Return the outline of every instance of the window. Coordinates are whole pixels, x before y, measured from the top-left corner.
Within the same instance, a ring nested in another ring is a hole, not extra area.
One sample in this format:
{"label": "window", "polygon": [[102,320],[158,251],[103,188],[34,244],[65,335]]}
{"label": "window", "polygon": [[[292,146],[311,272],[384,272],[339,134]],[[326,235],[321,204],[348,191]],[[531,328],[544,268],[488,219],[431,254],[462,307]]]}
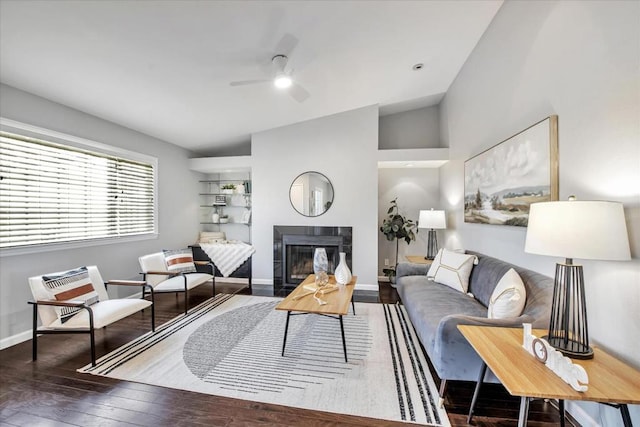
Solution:
{"label": "window", "polygon": [[26,248],[59,243],[78,242],[152,234],[156,233],[155,186],[155,161],[147,162],[98,151],[91,148],[103,145],[96,143],[82,149],[76,141],[92,142],[64,135],[70,144],[60,143],[60,134],[47,138],[33,137],[33,132],[8,131],[5,125],[0,135],[0,249]]}

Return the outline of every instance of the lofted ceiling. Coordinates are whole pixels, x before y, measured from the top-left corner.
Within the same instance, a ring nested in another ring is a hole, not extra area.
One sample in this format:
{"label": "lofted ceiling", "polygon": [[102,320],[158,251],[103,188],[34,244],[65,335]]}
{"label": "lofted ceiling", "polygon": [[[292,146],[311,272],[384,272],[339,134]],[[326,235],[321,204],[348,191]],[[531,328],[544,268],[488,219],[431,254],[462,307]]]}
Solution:
{"label": "lofted ceiling", "polygon": [[[0,82],[26,91],[203,154],[230,152],[249,141],[252,133],[378,103],[382,112],[392,113],[438,103],[502,4],[502,0],[416,1],[234,1],[109,0],[93,1],[46,0],[40,1],[0,0]],[[269,83],[230,87],[231,81],[269,78],[271,58],[286,49],[294,80],[311,95],[301,103],[288,94]],[[425,64],[420,71],[412,70],[415,63]]]}

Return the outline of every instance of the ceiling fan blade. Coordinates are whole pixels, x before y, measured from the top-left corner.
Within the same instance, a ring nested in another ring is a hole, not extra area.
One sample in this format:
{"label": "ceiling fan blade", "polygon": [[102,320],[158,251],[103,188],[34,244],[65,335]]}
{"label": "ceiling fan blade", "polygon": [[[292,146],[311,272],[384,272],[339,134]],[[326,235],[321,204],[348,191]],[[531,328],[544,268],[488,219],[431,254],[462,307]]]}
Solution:
{"label": "ceiling fan blade", "polygon": [[289,56],[295,48],[298,45],[299,41],[296,37],[289,33],[285,33],[276,45],[274,53],[277,55],[282,55]]}
{"label": "ceiling fan blade", "polygon": [[301,103],[305,101],[310,97],[310,93],[300,85],[296,83],[293,83],[291,87],[289,88],[289,92],[290,96],[296,100],[297,102]]}
{"label": "ceiling fan blade", "polygon": [[253,80],[235,81],[229,82],[230,86],[239,86],[255,84],[270,82],[273,81],[270,79],[256,79],[258,80]]}

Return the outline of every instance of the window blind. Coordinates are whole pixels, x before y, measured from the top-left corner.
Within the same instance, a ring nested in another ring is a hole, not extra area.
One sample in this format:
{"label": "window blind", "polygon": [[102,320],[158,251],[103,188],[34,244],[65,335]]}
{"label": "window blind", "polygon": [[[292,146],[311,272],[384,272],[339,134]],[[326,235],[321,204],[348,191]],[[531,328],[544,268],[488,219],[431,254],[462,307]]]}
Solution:
{"label": "window blind", "polygon": [[155,232],[154,185],[154,165],[37,139],[3,131],[0,135],[0,248],[20,248],[35,245],[129,236]]}

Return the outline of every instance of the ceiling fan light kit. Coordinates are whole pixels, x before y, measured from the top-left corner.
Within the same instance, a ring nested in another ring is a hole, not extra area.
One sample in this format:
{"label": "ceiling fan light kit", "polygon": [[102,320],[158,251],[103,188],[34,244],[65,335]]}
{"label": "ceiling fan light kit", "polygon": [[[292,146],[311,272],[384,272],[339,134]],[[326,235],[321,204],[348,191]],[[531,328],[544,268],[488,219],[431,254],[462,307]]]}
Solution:
{"label": "ceiling fan light kit", "polygon": [[294,71],[290,69],[288,71],[286,68],[289,58],[285,55],[279,54],[272,57],[271,61],[272,65],[272,79],[267,79],[247,80],[230,82],[230,86],[241,86],[272,82],[276,88],[283,90],[288,89],[287,91],[292,98],[301,103],[308,99],[310,95],[308,91],[302,87],[299,83],[294,81],[291,75]]}
{"label": "ceiling fan light kit", "polygon": [[274,80],[274,84],[277,88],[281,89],[285,89],[291,86],[292,84],[292,80],[289,76],[284,73],[283,73],[276,75],[276,76]]}

